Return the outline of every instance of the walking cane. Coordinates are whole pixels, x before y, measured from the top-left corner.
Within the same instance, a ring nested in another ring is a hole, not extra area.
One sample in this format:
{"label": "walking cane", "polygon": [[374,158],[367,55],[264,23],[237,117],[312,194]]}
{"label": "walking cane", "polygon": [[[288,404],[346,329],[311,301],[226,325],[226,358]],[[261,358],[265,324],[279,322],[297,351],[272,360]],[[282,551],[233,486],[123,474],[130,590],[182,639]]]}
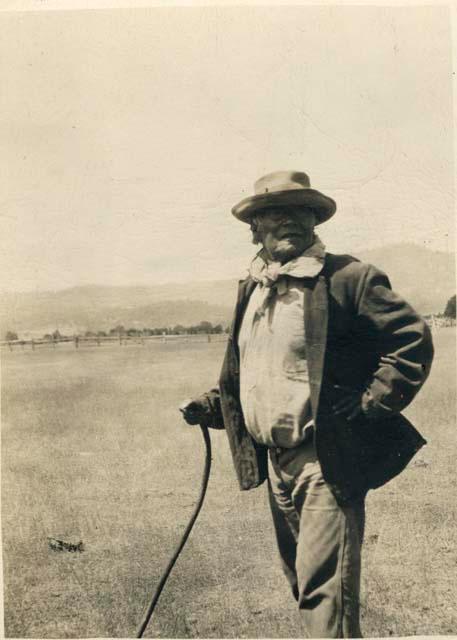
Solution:
{"label": "walking cane", "polygon": [[142,638],[145,630],[149,623],[160,596],[168,578],[189,536],[203,504],[209,478],[211,466],[211,442],[207,424],[201,422],[200,427],[205,444],[206,452],[205,463],[198,500],[188,523],[180,541],[177,546],[169,562],[162,575],[150,602],[149,606],[137,633],[136,638]]}

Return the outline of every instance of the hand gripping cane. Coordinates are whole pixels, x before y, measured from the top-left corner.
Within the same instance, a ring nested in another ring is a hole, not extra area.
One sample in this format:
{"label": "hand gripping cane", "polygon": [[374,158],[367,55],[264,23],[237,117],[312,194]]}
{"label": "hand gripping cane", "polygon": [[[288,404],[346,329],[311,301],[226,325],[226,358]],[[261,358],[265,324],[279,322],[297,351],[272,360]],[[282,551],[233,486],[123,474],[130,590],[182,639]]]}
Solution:
{"label": "hand gripping cane", "polygon": [[209,478],[211,466],[211,445],[210,436],[208,430],[208,424],[201,422],[200,426],[206,449],[205,463],[198,500],[182,537],[161,577],[142,622],[138,630],[136,637],[141,639],[148,625],[163,589],[170,574],[189,536],[203,504]]}

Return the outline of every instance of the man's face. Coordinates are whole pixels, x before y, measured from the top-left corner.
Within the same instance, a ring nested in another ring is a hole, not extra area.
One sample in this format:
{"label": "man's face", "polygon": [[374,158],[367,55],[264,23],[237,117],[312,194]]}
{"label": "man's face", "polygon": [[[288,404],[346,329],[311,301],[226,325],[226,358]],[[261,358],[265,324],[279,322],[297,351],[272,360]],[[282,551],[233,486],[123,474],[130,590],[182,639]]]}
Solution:
{"label": "man's face", "polygon": [[298,256],[314,242],[315,214],[310,210],[292,207],[267,208],[256,216],[258,238],[259,238],[270,259],[284,263]]}

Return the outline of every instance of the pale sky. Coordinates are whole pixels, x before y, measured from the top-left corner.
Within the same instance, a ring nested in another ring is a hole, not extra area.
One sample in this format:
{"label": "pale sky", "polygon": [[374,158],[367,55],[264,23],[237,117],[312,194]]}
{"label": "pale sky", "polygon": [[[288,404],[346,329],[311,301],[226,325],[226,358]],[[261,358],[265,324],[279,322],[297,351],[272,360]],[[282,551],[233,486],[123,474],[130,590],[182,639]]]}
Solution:
{"label": "pale sky", "polygon": [[397,242],[413,242],[436,250],[454,250],[452,80],[449,8],[444,7],[306,6],[244,6],[185,7],[22,13],[1,13],[0,68],[0,129],[3,160],[1,170],[1,288],[7,290],[57,289],[82,284],[142,284],[243,277],[254,250],[247,226],[231,217],[230,207],[252,192],[255,179],[277,169],[303,170],[310,175],[312,185],[338,201],[337,215],[318,230],[329,250],[352,253]]}

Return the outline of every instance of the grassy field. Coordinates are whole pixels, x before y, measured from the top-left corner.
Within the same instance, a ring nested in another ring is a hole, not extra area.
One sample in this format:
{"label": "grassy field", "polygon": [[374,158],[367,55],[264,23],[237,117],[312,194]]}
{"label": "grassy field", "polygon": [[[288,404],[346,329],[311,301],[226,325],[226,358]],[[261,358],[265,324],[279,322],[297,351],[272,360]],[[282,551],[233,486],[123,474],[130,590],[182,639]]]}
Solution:
{"label": "grassy field", "polygon": [[[212,386],[217,380],[224,344],[178,343],[140,345],[42,349],[2,353],[2,507],[5,625],[5,636],[43,638],[132,637],[161,573],[186,524],[199,489],[204,450],[199,428],[185,427],[176,408],[180,401]],[[407,414],[430,442],[401,476],[368,496],[362,599],[363,629],[366,636],[455,634],[457,630],[457,542],[455,395],[455,330],[443,328],[435,333],[436,359],[430,380]],[[264,487],[240,493],[232,469],[225,432],[212,432],[213,468],[206,502],[188,543],[171,576],[146,635],[157,637],[303,637],[300,618],[279,566]],[[58,551],[50,538],[83,545],[83,551]]]}

